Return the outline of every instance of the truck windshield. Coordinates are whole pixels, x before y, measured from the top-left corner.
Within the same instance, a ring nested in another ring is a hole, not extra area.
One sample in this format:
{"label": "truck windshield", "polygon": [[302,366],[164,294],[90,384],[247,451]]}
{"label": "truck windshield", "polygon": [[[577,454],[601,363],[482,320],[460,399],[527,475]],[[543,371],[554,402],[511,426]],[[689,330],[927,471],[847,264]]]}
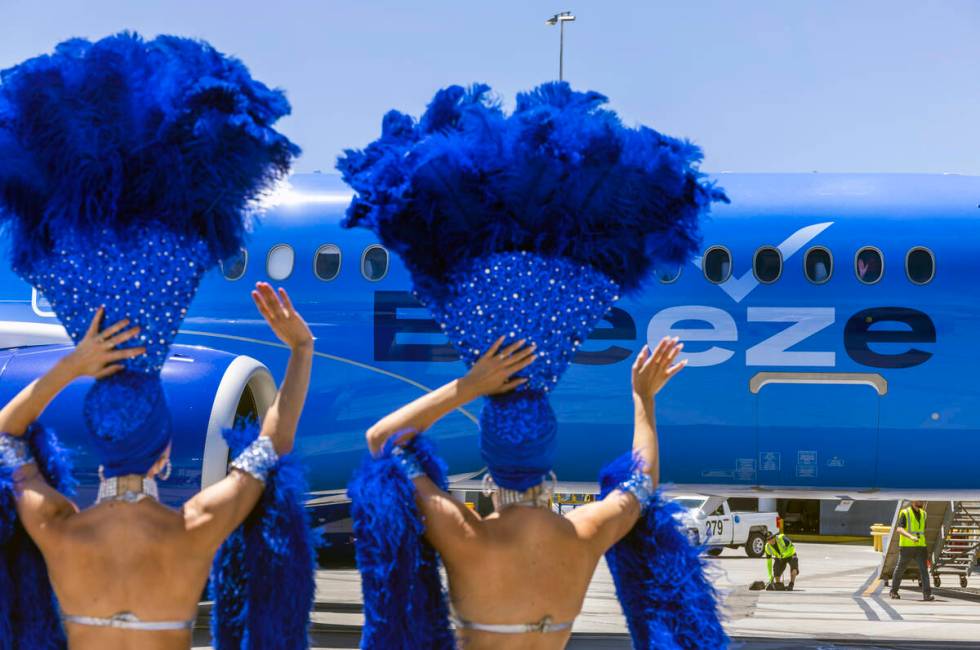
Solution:
{"label": "truck windshield", "polygon": [[701,507],[706,500],[702,498],[679,498],[674,500],[677,503],[686,509],[696,509]]}

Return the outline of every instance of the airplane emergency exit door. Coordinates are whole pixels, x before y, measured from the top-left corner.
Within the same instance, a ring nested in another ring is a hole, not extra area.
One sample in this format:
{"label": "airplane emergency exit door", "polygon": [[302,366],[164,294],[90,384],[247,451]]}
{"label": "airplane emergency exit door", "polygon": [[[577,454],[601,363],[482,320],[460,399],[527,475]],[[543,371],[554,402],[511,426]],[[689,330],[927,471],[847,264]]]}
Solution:
{"label": "airplane emergency exit door", "polygon": [[840,373],[760,373],[752,379],[750,390],[755,394],[757,410],[757,475],[759,484],[801,487],[876,486],[879,400],[887,391],[887,384],[879,375]]}

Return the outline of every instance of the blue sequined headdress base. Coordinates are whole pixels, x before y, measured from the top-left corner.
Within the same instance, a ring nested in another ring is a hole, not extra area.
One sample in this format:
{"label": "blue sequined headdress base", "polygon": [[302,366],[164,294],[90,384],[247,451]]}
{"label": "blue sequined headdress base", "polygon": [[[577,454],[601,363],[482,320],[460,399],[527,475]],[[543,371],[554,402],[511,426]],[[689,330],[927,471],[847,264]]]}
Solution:
{"label": "blue sequined headdress base", "polygon": [[576,350],[618,297],[619,289],[616,283],[590,266],[559,257],[545,257],[525,251],[513,253],[497,253],[469,260],[449,274],[444,292],[428,298],[419,296],[435,317],[467,364],[473,364],[502,335],[508,343],[523,338],[537,346],[538,360],[518,375],[528,379],[511,394],[489,398],[481,413],[481,452],[497,484],[513,489],[524,490],[540,482],[552,469],[556,450],[557,420],[547,397],[569,365]]}

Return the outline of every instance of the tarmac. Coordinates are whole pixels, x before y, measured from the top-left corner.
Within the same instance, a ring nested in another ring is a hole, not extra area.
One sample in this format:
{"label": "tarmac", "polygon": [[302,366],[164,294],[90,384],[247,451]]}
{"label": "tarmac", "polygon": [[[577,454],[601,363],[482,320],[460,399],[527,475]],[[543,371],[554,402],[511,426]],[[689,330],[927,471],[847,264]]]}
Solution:
{"label": "tarmac", "polygon": [[[726,549],[719,557],[710,559],[712,579],[723,595],[727,630],[733,641],[732,650],[799,650],[891,649],[900,650],[980,648],[980,574],[973,575],[968,589],[935,589],[936,601],[923,603],[915,580],[903,584],[901,600],[892,600],[876,576],[881,555],[868,546],[826,544],[797,542],[801,573],[793,592],[750,591],[747,586],[766,577],[764,559],[749,559],[742,550]],[[313,617],[312,646],[318,650],[357,648],[363,621],[359,576],[354,568],[325,569],[318,573],[317,607]],[[581,616],[576,620],[568,649],[628,650],[631,645],[609,572],[602,563],[593,577]],[[207,630],[197,630],[194,648],[209,649]]]}

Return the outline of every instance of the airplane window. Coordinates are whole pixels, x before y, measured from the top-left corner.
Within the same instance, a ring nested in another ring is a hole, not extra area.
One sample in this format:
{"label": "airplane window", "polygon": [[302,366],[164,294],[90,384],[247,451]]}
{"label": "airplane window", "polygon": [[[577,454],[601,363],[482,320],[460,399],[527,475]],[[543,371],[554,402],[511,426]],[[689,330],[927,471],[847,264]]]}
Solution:
{"label": "airplane window", "polygon": [[722,283],[728,280],[731,274],[731,268],[732,264],[731,255],[726,248],[720,246],[716,246],[708,249],[704,255],[702,262],[703,270],[705,276],[710,282],[718,284]]}
{"label": "airplane window", "polygon": [[782,256],[779,250],[773,247],[761,247],[756,251],[753,261],[753,273],[758,281],[765,284],[773,283],[780,277],[782,269]]}
{"label": "airplane window", "polygon": [[878,282],[883,275],[884,262],[882,254],[877,248],[871,247],[865,247],[858,252],[855,258],[855,269],[858,279],[865,284],[873,284]]}
{"label": "airplane window", "polygon": [[921,285],[928,284],[933,278],[935,274],[935,261],[932,253],[929,249],[922,247],[915,247],[908,252],[906,258],[906,270],[909,280],[915,284]]}
{"label": "airplane window", "polygon": [[267,274],[273,280],[279,281],[284,280],[290,276],[293,270],[295,257],[294,249],[289,244],[277,244],[270,249],[267,259]]}
{"label": "airplane window", "polygon": [[339,247],[333,244],[324,244],[316,252],[314,262],[314,271],[316,276],[323,281],[329,281],[335,279],[339,274],[341,266],[341,251]]}
{"label": "airplane window", "polygon": [[227,280],[232,281],[237,280],[244,276],[247,265],[247,252],[243,247],[238,253],[219,263],[223,275]]}
{"label": "airplane window", "polygon": [[829,280],[833,271],[833,260],[831,252],[826,248],[817,246],[809,249],[806,253],[804,259],[804,269],[806,277],[811,283],[818,284],[823,284]]}
{"label": "airplane window", "polygon": [[362,254],[361,265],[361,271],[364,278],[370,281],[380,281],[385,277],[388,271],[389,261],[389,255],[387,250],[383,247],[379,245],[373,245],[366,248]]}
{"label": "airplane window", "polygon": [[682,265],[678,264],[676,265],[670,265],[658,266],[655,271],[655,273],[660,283],[667,284],[675,282],[681,274],[682,269]]}

